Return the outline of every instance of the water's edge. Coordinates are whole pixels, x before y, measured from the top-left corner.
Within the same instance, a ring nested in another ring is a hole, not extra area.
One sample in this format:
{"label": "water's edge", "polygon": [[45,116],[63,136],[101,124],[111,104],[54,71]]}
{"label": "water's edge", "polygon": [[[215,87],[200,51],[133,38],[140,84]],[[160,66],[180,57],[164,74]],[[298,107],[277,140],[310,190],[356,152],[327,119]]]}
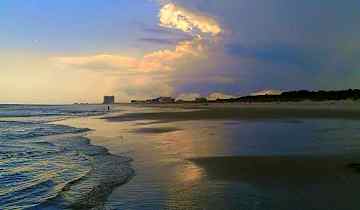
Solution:
{"label": "water's edge", "polygon": [[134,170],[131,167],[131,163],[132,159],[127,157],[114,155],[108,152],[108,150],[104,147],[92,145],[89,138],[79,136],[74,138],[69,141],[65,139],[61,140],[66,142],[66,147],[72,147],[75,143],[77,146],[76,151],[90,157],[91,165],[91,169],[85,176],[66,184],[60,193],[54,198],[45,203],[41,204],[34,208],[51,209],[55,208],[64,209],[102,209],[103,206],[107,198],[115,187],[119,186],[128,182],[135,174]]}
{"label": "water's edge", "polygon": [[18,107],[6,106],[0,108],[0,172],[4,172],[0,180],[3,185],[0,189],[0,209],[49,209],[53,210],[62,209],[101,209],[114,188],[127,182],[136,174],[131,166],[132,158],[110,154],[108,149],[102,146],[93,145],[87,135],[92,130],[88,128],[76,128],[80,126],[62,125],[61,121],[71,118],[100,116],[106,114],[102,106],[86,107],[44,107],[40,106],[30,107]]}

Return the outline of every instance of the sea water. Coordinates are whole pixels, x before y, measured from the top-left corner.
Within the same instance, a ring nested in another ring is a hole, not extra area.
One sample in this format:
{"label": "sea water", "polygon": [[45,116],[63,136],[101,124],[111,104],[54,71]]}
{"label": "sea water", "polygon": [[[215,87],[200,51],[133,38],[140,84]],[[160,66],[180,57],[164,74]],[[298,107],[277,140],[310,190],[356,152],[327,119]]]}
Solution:
{"label": "sea water", "polygon": [[[106,195],[112,188],[106,179],[111,174],[117,175],[112,181],[112,185],[120,184],[124,182],[134,173],[128,164],[131,159],[110,155],[105,148],[91,145],[89,141],[83,134],[90,130],[86,128],[78,128],[48,123],[67,118],[100,115],[104,114],[105,107],[100,105],[78,106],[47,106],[1,105],[0,110],[0,209],[61,209],[73,207],[90,208],[100,205]],[[110,172],[107,166],[115,163],[119,166]],[[92,196],[92,202],[87,201]]]}

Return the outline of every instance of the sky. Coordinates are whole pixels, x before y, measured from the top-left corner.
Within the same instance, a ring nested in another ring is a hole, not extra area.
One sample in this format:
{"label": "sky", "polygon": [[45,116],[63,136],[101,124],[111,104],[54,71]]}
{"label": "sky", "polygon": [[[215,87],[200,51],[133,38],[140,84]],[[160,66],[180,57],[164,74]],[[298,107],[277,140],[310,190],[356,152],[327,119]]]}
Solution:
{"label": "sky", "polygon": [[186,99],[202,96],[213,98],[237,96],[265,92],[304,89],[318,90],[359,88],[360,76],[360,26],[360,2],[356,0],[339,1],[335,0],[180,0],[90,0],[84,1],[62,0],[1,0],[0,5],[0,103],[48,103],[101,102],[103,95],[115,95],[118,101],[124,102],[134,99],[143,99],[160,96],[170,96]]}

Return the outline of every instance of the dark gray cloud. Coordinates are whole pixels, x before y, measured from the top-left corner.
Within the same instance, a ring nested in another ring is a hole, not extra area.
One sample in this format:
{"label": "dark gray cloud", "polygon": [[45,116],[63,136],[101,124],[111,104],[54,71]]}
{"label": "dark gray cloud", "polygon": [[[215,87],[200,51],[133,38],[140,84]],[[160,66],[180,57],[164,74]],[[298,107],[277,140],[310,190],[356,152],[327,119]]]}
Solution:
{"label": "dark gray cloud", "polygon": [[341,1],[335,0],[230,0],[196,0],[192,1],[182,0],[177,0],[180,4],[213,16],[220,22],[225,31],[223,39],[223,55],[219,52],[209,58],[210,65],[206,67],[208,71],[198,71],[196,78],[202,78],[201,74],[217,74],[233,78],[235,82],[230,84],[221,83],[215,84],[202,81],[191,81],[178,86],[179,90],[206,92],[210,89],[219,89],[231,93],[247,93],[263,89],[326,89],[359,88],[360,76],[360,28],[358,24],[360,20],[360,1],[354,0]]}
{"label": "dark gray cloud", "polygon": [[326,52],[321,52],[318,49],[317,52],[310,52],[305,49],[295,47],[283,44],[278,44],[272,43],[259,46],[246,46],[239,44],[234,43],[226,45],[226,51],[229,55],[241,58],[248,59],[252,59],[260,61],[264,61],[274,63],[280,63],[292,65],[296,65],[305,68],[313,68],[318,67],[321,60],[326,56]]}

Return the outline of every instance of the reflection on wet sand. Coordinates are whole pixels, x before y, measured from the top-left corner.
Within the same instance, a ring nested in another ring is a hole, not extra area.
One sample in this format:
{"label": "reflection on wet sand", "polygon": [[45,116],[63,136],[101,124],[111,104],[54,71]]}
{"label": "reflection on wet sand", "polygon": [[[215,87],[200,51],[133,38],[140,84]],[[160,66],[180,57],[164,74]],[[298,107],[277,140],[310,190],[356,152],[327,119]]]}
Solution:
{"label": "reflection on wet sand", "polygon": [[204,169],[194,164],[188,163],[190,164],[183,164],[181,170],[177,171],[176,176],[175,176],[178,181],[178,182],[186,184],[192,183],[200,180],[204,175],[205,174]]}
{"label": "reflection on wet sand", "polygon": [[152,127],[145,127],[143,128],[135,129],[134,132],[139,133],[149,134],[153,134],[168,133],[176,131],[177,131],[181,130],[175,127],[154,127],[156,128]]}
{"label": "reflection on wet sand", "polygon": [[[360,157],[343,157],[339,154],[356,154],[360,149],[360,143],[357,136],[359,125],[358,121],[340,120],[312,120],[302,119],[298,121],[282,119],[274,119],[270,121],[233,119],[222,120],[221,113],[217,120],[203,119],[186,115],[196,120],[174,120],[160,123],[151,116],[158,110],[147,110],[143,109],[124,113],[125,118],[140,112],[151,113],[149,118],[136,117],[129,120],[110,120],[94,118],[71,119],[60,123],[78,127],[87,127],[94,130],[87,135],[93,143],[105,146],[114,154],[131,156],[134,160],[133,165],[136,175],[129,183],[115,189],[105,206],[110,209],[245,209],[268,210],[320,210],[336,209],[337,210],[360,210],[360,203],[357,198],[360,193],[359,169]],[[162,112],[161,117],[169,117],[167,113]],[[310,157],[309,154],[315,154],[319,157]]]}
{"label": "reflection on wet sand", "polygon": [[322,156],[317,157],[315,156],[248,156],[241,157],[230,156],[226,157],[217,157],[197,158],[189,159],[199,166],[205,168],[208,175],[214,179],[239,181],[262,185],[268,185],[285,184],[290,187],[300,185],[308,185],[338,181],[346,181],[347,178],[360,175],[356,169],[356,167],[350,167],[353,165],[357,165],[353,162],[357,159],[360,163],[360,158],[348,158],[337,156],[328,157]]}
{"label": "reflection on wet sand", "polygon": [[206,174],[210,179],[229,182],[247,183],[256,188],[274,195],[273,196],[271,202],[275,202],[279,209],[289,209],[293,206],[299,206],[299,209],[358,209],[360,206],[360,202],[357,201],[356,197],[360,192],[360,181],[359,164],[352,162],[360,160],[359,157],[348,157],[334,156],[330,157],[288,156],[258,156],[251,157],[219,157],[195,158],[190,160],[200,167],[204,168]]}

